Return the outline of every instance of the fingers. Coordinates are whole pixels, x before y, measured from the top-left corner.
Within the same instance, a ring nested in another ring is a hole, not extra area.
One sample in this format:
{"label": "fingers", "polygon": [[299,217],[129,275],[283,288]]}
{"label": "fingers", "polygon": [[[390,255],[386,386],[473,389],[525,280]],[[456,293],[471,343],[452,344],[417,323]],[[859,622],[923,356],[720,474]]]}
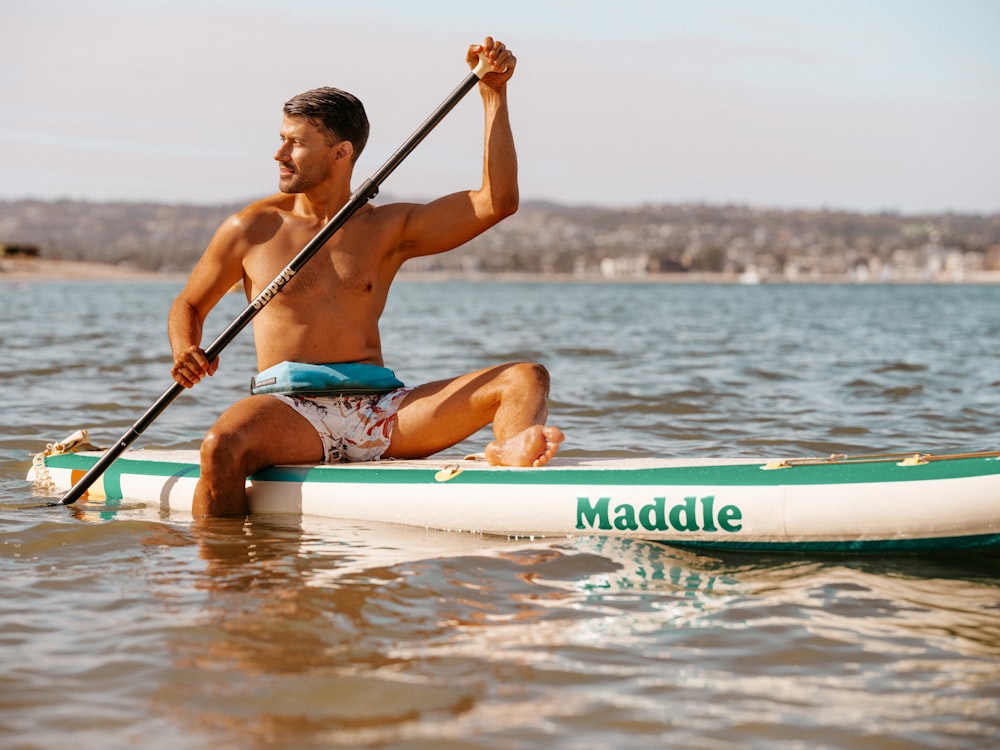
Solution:
{"label": "fingers", "polygon": [[480,54],[484,54],[490,64],[492,72],[483,77],[483,83],[505,83],[513,75],[513,71],[516,64],[516,58],[513,54],[503,43],[487,36],[482,44],[470,46],[467,56],[467,61],[473,69],[478,64]]}
{"label": "fingers", "polygon": [[218,367],[219,362],[218,358],[211,362],[207,358],[203,350],[196,346],[191,346],[175,359],[171,374],[174,380],[186,388],[191,388],[204,377],[214,375]]}

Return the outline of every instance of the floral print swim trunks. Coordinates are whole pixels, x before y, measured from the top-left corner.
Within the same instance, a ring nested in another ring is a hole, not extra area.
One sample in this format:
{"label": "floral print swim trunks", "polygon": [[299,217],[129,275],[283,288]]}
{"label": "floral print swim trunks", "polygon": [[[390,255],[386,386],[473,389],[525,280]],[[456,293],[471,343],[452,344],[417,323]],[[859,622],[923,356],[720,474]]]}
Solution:
{"label": "floral print swim trunks", "polygon": [[378,460],[389,447],[392,431],[396,421],[399,406],[412,389],[404,387],[382,394],[327,396],[296,396],[280,394],[267,394],[287,404],[311,423],[316,430],[323,444],[325,463],[357,462]]}

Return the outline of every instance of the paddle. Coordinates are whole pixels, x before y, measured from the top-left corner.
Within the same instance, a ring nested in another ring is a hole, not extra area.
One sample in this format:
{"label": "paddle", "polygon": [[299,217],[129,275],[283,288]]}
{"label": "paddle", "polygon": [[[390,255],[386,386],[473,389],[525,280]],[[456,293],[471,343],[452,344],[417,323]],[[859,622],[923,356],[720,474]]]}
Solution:
{"label": "paddle", "polygon": [[[284,286],[346,222],[353,214],[376,196],[380,185],[490,69],[488,59],[481,53],[479,64],[466,78],[389,159],[351,195],[348,201],[274,279],[261,291],[233,321],[205,350],[207,361],[214,361],[223,350],[250,321],[281,291]],[[104,472],[186,388],[175,381],[105,454],[64,496],[58,503],[50,503],[49,506],[70,505],[77,501]]]}

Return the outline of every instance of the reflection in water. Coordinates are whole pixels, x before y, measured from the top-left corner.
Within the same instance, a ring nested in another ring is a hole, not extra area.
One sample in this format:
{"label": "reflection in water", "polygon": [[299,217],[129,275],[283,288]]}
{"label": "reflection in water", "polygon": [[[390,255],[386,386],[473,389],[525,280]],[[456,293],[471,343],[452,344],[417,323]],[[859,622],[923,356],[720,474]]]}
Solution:
{"label": "reflection in water", "polygon": [[[993,730],[1000,649],[995,578],[989,566],[918,557],[859,562],[837,558],[810,560],[710,555],[632,540],[592,538],[523,542],[391,527],[351,526],[291,517],[196,523],[180,532],[201,563],[162,570],[155,580],[167,604],[177,592],[203,591],[194,617],[167,632],[173,673],[153,699],[158,713],[182,718],[195,732],[227,732],[239,745],[291,737],[351,746],[394,741],[489,736],[500,740],[538,731],[539,717],[568,722],[588,735],[607,731],[609,716],[628,734],[651,724],[674,727],[669,736],[708,731],[717,717],[719,689],[730,695],[725,704],[729,726],[794,727],[807,738],[816,730],[843,732],[844,716],[852,717],[853,733],[909,727],[920,713],[913,703],[913,683],[934,685],[938,712],[965,711],[962,726],[925,720],[922,731],[942,737]],[[179,540],[174,530],[147,543],[160,549]],[[983,696],[978,707],[967,699],[969,692]]]}

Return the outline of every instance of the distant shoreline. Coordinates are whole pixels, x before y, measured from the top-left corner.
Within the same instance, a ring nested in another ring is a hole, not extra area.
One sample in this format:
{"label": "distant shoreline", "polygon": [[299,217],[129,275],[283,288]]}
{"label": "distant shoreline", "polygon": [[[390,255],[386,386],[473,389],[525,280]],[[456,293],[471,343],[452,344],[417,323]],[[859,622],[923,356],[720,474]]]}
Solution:
{"label": "distant shoreline", "polygon": [[45,259],[37,258],[2,258],[0,262],[0,282],[49,281],[96,281],[185,280],[186,274],[180,273],[163,273],[125,266],[92,262]]}
{"label": "distant shoreline", "polygon": [[[179,272],[159,272],[131,267],[93,262],[32,258],[0,258],[0,282],[55,281],[63,282],[84,281],[185,281],[188,274]],[[403,268],[396,280],[413,281],[500,281],[525,282],[630,282],[644,281],[670,283],[738,283],[738,277],[730,274],[701,272],[650,275],[643,278],[627,278],[609,279],[598,275],[581,277],[567,274],[501,273],[496,274],[455,271],[409,271]]]}
{"label": "distant shoreline", "polygon": [[[0,263],[0,283],[16,283],[34,281],[51,282],[95,281],[112,282],[149,281],[168,281],[182,283],[188,276],[184,272],[158,272],[125,266],[92,262],[31,258],[1,258]],[[481,281],[595,283],[728,284],[740,284],[745,283],[738,274],[699,272],[649,274],[642,276],[605,277],[600,275],[581,276],[566,274],[502,273],[497,274],[454,271],[408,271],[404,268],[396,279],[406,281]],[[1000,284],[1000,271],[982,271],[970,274],[959,280],[943,276],[934,279],[908,278],[892,279],[888,284]],[[804,284],[841,284],[852,283],[847,277],[801,278],[793,281],[779,278],[761,280],[763,285]]]}

